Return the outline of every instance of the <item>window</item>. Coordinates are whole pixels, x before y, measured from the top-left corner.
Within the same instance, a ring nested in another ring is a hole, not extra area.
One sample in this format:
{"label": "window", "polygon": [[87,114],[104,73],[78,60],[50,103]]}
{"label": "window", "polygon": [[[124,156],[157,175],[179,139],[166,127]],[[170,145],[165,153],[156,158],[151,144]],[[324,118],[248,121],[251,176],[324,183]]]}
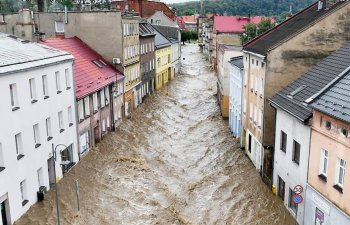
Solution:
{"label": "window", "polygon": [[0,172],[4,170],[5,169],[4,158],[3,154],[2,143],[0,143]]}
{"label": "window", "polygon": [[252,120],[253,114],[253,105],[254,104],[250,103],[250,120]]}
{"label": "window", "polygon": [[292,189],[289,189],[289,208],[293,211],[295,215],[297,214],[298,206],[298,204],[294,203],[293,199],[294,193]]}
{"label": "window", "polygon": [[19,109],[18,104],[17,88],[16,84],[10,84],[10,93],[11,101],[12,111],[14,111],[18,109]]}
{"label": "window", "polygon": [[71,88],[70,79],[69,69],[67,69],[69,68],[65,69],[65,74],[66,88],[68,90]]}
{"label": "window", "polygon": [[84,106],[83,99],[82,99],[78,101],[78,110],[79,122],[83,121],[85,119],[84,116]]}
{"label": "window", "polygon": [[28,200],[26,200],[27,196],[26,195],[26,182],[24,179],[21,183],[20,181],[20,190],[21,194],[22,206],[26,205],[28,202]]}
{"label": "window", "polygon": [[109,86],[108,86],[104,88],[105,94],[105,99],[106,105],[108,105],[110,101]]}
{"label": "window", "polygon": [[286,152],[287,140],[287,134],[282,131],[281,130],[280,145],[280,149],[284,152]]}
{"label": "window", "polygon": [[44,176],[42,167],[40,167],[37,171],[38,185],[39,187],[44,186],[43,176]]}
{"label": "window", "polygon": [[24,157],[23,151],[22,136],[22,135],[23,134],[19,133],[15,135],[16,152],[17,156],[17,160],[19,160]]}
{"label": "window", "polygon": [[106,130],[106,122],[104,119],[102,122],[102,132],[105,132]]}
{"label": "window", "polygon": [[94,113],[98,112],[98,97],[97,92],[93,94],[93,107]]}
{"label": "window", "polygon": [[282,198],[283,202],[284,201],[285,191],[285,183],[283,179],[279,176],[278,177],[278,196]]}
{"label": "window", "polygon": [[101,107],[102,109],[105,105],[105,97],[103,88],[100,92],[100,95]]}
{"label": "window", "polygon": [[52,133],[51,120],[52,119],[48,118],[46,120],[46,131],[47,141],[51,140],[52,138]]}
{"label": "window", "polygon": [[252,63],[254,66],[254,59],[252,59]]}
{"label": "window", "polygon": [[48,86],[47,75],[43,75],[42,77],[43,91],[44,99],[50,98],[49,97]]}
{"label": "window", "polygon": [[73,124],[73,115],[72,108],[70,105],[68,108],[68,118],[69,126],[72,126]]}
{"label": "window", "polygon": [[84,109],[85,115],[84,113],[85,118],[88,118],[90,115],[90,109],[89,100],[89,96],[88,96],[84,98]]}
{"label": "window", "polygon": [[259,63],[257,59],[256,61],[256,66],[258,66],[258,62]]}
{"label": "window", "polygon": [[107,121],[107,129],[111,128],[110,127],[110,118],[108,116]]}
{"label": "window", "polygon": [[331,129],[331,125],[332,126],[330,121],[326,121],[325,124],[326,129],[329,130]]}
{"label": "window", "polygon": [[61,87],[60,74],[58,70],[56,73],[55,71],[56,86],[57,94],[61,93],[62,91],[61,92]]}
{"label": "window", "polygon": [[328,151],[324,149],[322,149],[320,157],[320,171],[318,177],[322,180],[326,182],[327,182],[328,163]]}
{"label": "window", "polygon": [[343,188],[344,183],[345,167],[346,163],[343,159],[337,158],[336,171],[336,177],[335,184],[340,187]]}
{"label": "window", "polygon": [[58,111],[58,115],[59,129],[60,133],[64,131],[63,118],[63,113],[61,110],[59,113]]}
{"label": "window", "polygon": [[55,32],[58,33],[64,33],[64,25],[63,21],[55,21]]}
{"label": "window", "polygon": [[39,124],[35,124],[33,127],[34,138],[35,148],[37,148],[41,145],[40,142],[40,135],[39,128]]}
{"label": "window", "polygon": [[264,68],[264,64],[266,63],[262,62],[261,63],[261,67]]}
{"label": "window", "polygon": [[295,163],[299,165],[300,159],[300,145],[297,141],[293,140],[293,160]]}
{"label": "window", "polygon": [[31,102],[33,103],[37,102],[36,93],[35,79],[34,78],[30,78],[32,79],[29,79],[30,92]]}

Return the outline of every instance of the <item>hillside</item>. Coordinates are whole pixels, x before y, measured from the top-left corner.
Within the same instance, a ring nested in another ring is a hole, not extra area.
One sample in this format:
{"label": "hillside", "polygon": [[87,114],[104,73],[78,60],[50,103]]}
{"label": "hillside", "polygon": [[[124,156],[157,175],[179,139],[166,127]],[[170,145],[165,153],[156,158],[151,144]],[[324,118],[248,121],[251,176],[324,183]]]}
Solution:
{"label": "hillside", "polygon": [[[314,1],[312,0],[204,0],[205,13],[214,13],[224,15],[254,15],[277,16],[290,11],[290,5],[292,5],[292,12],[295,13],[299,11]],[[190,2],[171,4],[169,6],[176,8],[178,15],[188,15],[196,13],[200,13],[200,1],[192,1]]]}

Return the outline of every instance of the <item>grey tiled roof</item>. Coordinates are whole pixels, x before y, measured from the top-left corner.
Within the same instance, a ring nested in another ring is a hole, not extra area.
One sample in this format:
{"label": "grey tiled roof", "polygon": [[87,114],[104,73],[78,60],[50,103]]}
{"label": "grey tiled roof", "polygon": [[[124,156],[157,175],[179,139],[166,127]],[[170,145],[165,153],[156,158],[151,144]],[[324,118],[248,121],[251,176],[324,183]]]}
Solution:
{"label": "grey tiled roof", "polygon": [[139,26],[139,33],[141,37],[151,36],[155,36],[154,29],[149,23],[145,22],[144,23],[140,23]]}
{"label": "grey tiled roof", "polygon": [[345,1],[340,1],[336,3],[328,9],[324,9],[318,10],[318,5],[316,0],[313,4],[306,8],[289,19],[285,21],[268,31],[257,37],[249,42],[245,44],[243,50],[263,55],[266,55],[269,50],[275,46],[276,46],[292,36],[293,36],[302,30],[311,25],[316,21],[326,15],[335,11],[343,5],[350,3]]}
{"label": "grey tiled roof", "polygon": [[244,67],[243,62],[243,56],[237,56],[239,57],[235,57],[231,58],[229,62],[233,65],[241,69],[245,68]]}
{"label": "grey tiled roof", "polygon": [[154,29],[154,33],[156,34],[155,39],[155,45],[156,49],[158,49],[166,47],[171,46],[171,42],[161,33],[156,29]]}
{"label": "grey tiled roof", "polygon": [[154,27],[166,37],[169,39],[173,39],[179,41],[177,42],[181,41],[177,39],[179,39],[179,28],[177,27],[166,26],[158,25],[153,25],[153,27]]}
{"label": "grey tiled roof", "polygon": [[36,43],[28,42],[11,35],[0,33],[0,74],[4,74],[36,67],[40,67],[45,65],[67,60],[71,60],[75,59],[68,53]]}
{"label": "grey tiled roof", "polygon": [[[318,64],[312,68],[296,80],[284,88],[270,99],[270,102],[275,106],[289,113],[300,120],[304,122],[312,116],[312,110],[311,106],[306,104],[305,100],[313,96],[319,92],[324,88],[350,65],[350,42],[348,42],[339,49],[323,60]],[[304,84],[306,88],[301,88],[301,90],[292,96],[291,95],[292,92],[303,86]]]}
{"label": "grey tiled roof", "polygon": [[340,77],[335,79],[333,84],[321,93],[314,101],[311,105],[313,108],[324,113],[336,118],[345,122],[350,123],[350,71],[349,69]]}

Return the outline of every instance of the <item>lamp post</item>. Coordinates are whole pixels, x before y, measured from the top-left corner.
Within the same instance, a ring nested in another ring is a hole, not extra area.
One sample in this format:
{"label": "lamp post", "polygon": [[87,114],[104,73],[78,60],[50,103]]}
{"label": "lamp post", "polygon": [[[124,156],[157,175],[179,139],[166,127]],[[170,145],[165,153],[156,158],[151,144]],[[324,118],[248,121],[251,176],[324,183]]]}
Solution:
{"label": "lamp post", "polygon": [[60,215],[59,198],[59,192],[58,185],[56,177],[56,159],[57,159],[56,155],[56,151],[57,147],[62,146],[66,148],[68,147],[62,144],[59,144],[55,147],[53,143],[52,144],[52,149],[53,159],[54,175],[55,181],[56,197],[56,207],[57,221],[57,225],[60,225]]}

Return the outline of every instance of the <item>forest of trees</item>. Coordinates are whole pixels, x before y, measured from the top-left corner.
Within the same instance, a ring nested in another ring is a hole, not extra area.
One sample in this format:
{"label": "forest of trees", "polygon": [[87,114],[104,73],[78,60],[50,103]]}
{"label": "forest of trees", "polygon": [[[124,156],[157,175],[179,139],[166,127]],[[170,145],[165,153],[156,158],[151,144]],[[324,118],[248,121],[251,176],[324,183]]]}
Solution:
{"label": "forest of trees", "polygon": [[[239,15],[243,16],[252,15],[277,16],[284,14],[290,10],[290,4],[292,7],[292,12],[293,14],[297,12],[306,7],[306,6],[311,3],[315,0],[204,0],[204,5],[205,13],[215,13],[221,15]],[[196,13],[200,13],[200,1],[192,1],[190,2],[172,4],[169,6],[176,8],[178,15],[192,15]]]}

